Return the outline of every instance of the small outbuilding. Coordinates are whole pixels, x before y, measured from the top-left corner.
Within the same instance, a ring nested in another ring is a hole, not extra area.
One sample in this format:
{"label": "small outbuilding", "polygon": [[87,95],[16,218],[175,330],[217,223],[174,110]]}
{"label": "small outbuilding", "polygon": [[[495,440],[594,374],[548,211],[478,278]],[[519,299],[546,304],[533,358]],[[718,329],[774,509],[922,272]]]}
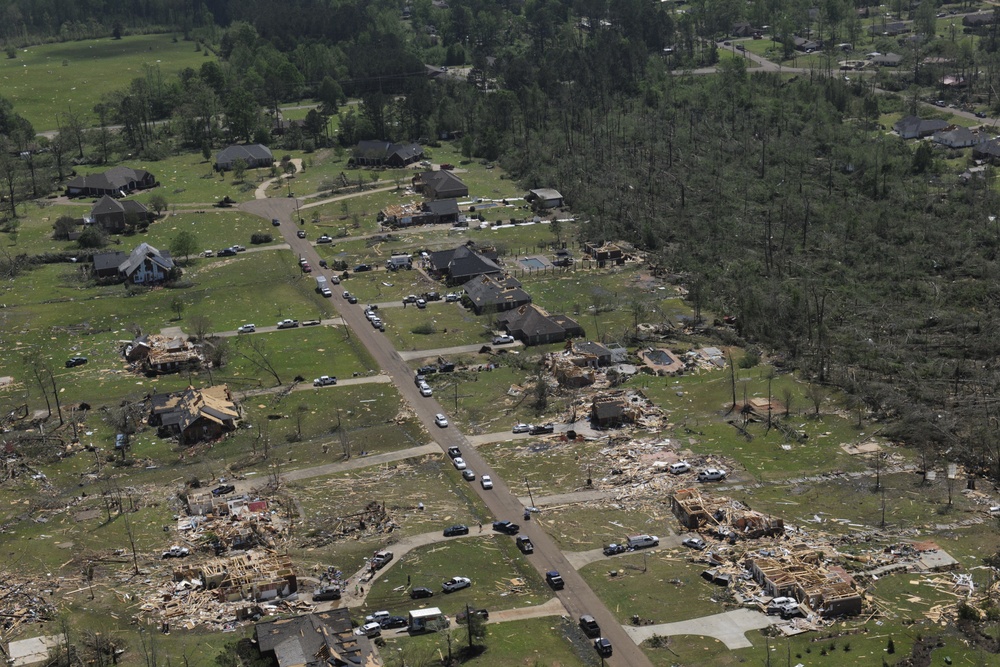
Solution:
{"label": "small outbuilding", "polygon": [[563,205],[564,201],[563,197],[558,190],[548,188],[530,190],[525,198],[528,202],[533,204],[538,208],[544,209],[559,207]]}

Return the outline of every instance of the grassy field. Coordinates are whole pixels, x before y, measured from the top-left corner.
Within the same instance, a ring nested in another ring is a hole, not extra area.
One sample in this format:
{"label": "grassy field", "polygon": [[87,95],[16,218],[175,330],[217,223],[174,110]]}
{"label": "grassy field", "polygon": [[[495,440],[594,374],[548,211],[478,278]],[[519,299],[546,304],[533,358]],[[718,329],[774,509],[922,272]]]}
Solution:
{"label": "grassy field", "polygon": [[3,80],[4,96],[13,102],[16,111],[32,123],[36,131],[53,130],[65,124],[65,119],[59,120],[57,114],[78,113],[89,126],[97,122],[92,108],[107,94],[127,86],[132,79],[145,76],[146,65],[158,70],[164,77],[176,74],[186,67],[197,69],[214,56],[207,53],[195,51],[194,43],[177,40],[170,34],[127,36],[120,40],[105,39],[68,42],[32,46],[17,52],[17,58],[0,60],[0,76]]}

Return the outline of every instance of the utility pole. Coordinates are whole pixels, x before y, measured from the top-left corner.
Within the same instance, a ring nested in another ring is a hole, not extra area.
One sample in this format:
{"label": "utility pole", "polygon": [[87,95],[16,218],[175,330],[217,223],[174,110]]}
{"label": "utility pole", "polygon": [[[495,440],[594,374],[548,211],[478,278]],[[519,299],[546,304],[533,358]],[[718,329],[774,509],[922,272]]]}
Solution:
{"label": "utility pole", "polygon": [[533,496],[532,495],[529,483],[528,482],[528,478],[525,476],[524,480],[526,485],[527,490],[529,495],[529,499],[531,503],[531,506],[534,506]]}

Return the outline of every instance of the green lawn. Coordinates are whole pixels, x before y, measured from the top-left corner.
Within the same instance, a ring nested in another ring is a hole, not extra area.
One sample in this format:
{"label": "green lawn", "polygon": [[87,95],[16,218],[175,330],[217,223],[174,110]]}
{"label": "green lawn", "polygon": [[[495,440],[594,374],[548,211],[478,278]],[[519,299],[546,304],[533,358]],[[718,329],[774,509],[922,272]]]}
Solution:
{"label": "green lawn", "polygon": [[164,77],[175,75],[183,69],[189,67],[196,69],[215,56],[202,52],[196,52],[194,43],[178,40],[171,34],[127,36],[120,40],[105,39],[77,41],[38,45],[19,50],[15,59],[3,59],[0,63],[0,76],[3,80],[4,96],[14,104],[15,111],[28,119],[37,131],[54,130],[66,123],[57,114],[74,113],[81,115],[89,126],[97,123],[93,108],[107,94],[127,86],[132,79],[144,76],[146,66],[157,68]]}

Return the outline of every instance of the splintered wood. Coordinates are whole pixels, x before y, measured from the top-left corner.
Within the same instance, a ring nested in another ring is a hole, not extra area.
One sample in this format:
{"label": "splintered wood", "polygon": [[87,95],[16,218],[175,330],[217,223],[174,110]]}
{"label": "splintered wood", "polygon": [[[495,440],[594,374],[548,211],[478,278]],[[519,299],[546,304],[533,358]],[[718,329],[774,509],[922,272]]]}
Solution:
{"label": "splintered wood", "polygon": [[51,620],[55,617],[56,609],[42,598],[42,592],[51,594],[52,590],[43,590],[52,586],[51,582],[20,579],[11,574],[0,572],[0,640],[4,645],[19,634],[25,624],[40,623]]}

